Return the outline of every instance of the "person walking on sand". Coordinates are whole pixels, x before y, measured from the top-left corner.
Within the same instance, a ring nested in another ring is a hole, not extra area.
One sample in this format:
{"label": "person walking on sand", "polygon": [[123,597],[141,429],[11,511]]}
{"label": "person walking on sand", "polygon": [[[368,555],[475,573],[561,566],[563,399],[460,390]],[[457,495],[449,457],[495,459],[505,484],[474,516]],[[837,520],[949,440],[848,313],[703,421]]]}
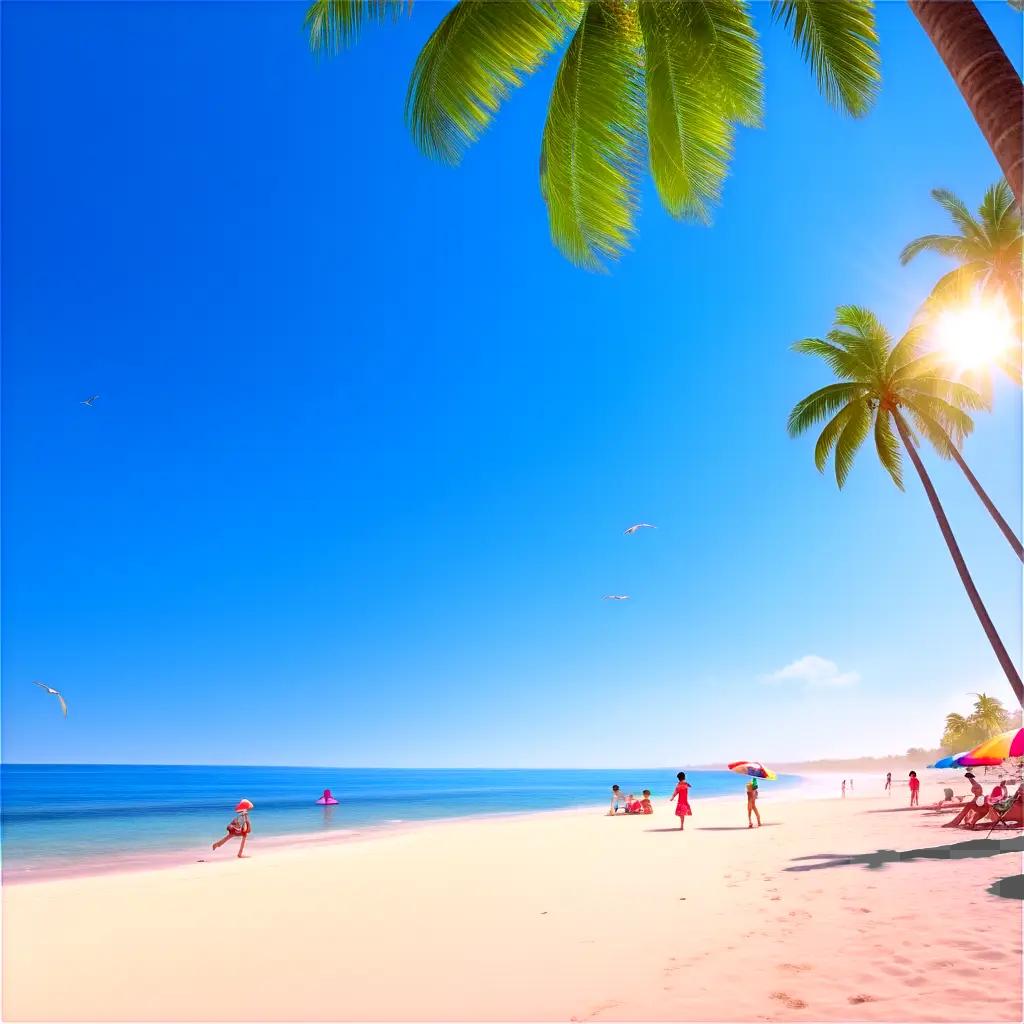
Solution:
{"label": "person walking on sand", "polygon": [[751,816],[756,817],[758,827],[761,827],[761,820],[756,801],[759,794],[759,789],[756,778],[752,778],[746,783],[748,828],[753,828]]}
{"label": "person walking on sand", "polygon": [[678,784],[668,800],[676,799],[677,803],[675,813],[679,818],[679,829],[683,830],[686,816],[692,815],[692,811],[688,799],[688,791],[691,787],[686,781],[685,772],[680,771],[677,775]]}
{"label": "person walking on sand", "polygon": [[241,841],[237,857],[243,858],[247,838],[251,831],[251,825],[248,813],[254,806],[252,802],[247,799],[241,799],[235,809],[236,815],[227,826],[226,835],[211,845],[214,852],[233,837],[239,836]]}
{"label": "person walking on sand", "polygon": [[892,778],[891,771],[886,773],[886,779],[884,788],[887,796],[891,796],[891,782]]}
{"label": "person walking on sand", "polygon": [[919,801],[920,781],[915,770],[911,770],[909,774],[910,806],[919,806]]}
{"label": "person walking on sand", "polygon": [[844,800],[846,796],[846,781],[844,777],[841,786],[841,795]]}

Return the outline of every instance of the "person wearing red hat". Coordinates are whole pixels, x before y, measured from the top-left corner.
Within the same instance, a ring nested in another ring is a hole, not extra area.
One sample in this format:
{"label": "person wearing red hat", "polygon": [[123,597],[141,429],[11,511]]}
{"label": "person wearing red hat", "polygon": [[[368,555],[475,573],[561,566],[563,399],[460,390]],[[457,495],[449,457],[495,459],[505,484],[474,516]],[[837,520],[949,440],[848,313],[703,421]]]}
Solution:
{"label": "person wearing red hat", "polygon": [[230,839],[237,836],[241,838],[241,842],[237,856],[240,858],[244,856],[244,851],[248,835],[251,831],[251,825],[248,812],[253,809],[253,803],[247,799],[242,799],[235,808],[236,815],[227,826],[226,835],[211,845],[214,852]]}

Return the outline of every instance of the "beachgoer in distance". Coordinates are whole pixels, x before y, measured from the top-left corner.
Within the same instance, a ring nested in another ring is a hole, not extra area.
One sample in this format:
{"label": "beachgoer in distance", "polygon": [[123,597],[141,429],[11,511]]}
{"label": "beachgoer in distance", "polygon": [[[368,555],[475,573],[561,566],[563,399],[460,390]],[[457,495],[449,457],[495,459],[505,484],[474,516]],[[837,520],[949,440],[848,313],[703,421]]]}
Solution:
{"label": "beachgoer in distance", "polygon": [[842,798],[845,799],[846,793],[846,781],[844,777],[841,786],[841,790]]}
{"label": "beachgoer in distance", "polygon": [[680,771],[677,775],[678,784],[668,800],[676,799],[677,803],[675,813],[679,818],[681,831],[684,827],[685,817],[693,814],[688,799],[688,791],[691,787],[686,781],[685,772]]}
{"label": "beachgoer in distance", "polygon": [[248,813],[255,806],[247,799],[242,799],[235,808],[236,815],[228,825],[225,836],[211,845],[214,852],[233,837],[240,837],[241,841],[237,857],[243,857],[247,838],[251,831],[251,825]]}
{"label": "beachgoer in distance", "polygon": [[646,789],[643,792],[643,797],[641,801],[641,813],[647,815],[654,813],[651,801],[651,791]]}
{"label": "beachgoer in distance", "polygon": [[617,813],[622,796],[621,795],[619,785],[614,785],[610,788],[612,789],[610,807],[608,814],[611,815]]}
{"label": "beachgoer in distance", "polygon": [[851,778],[849,781],[849,788],[852,793],[854,786],[854,781],[851,776]]}
{"label": "beachgoer in distance", "polygon": [[756,801],[759,794],[758,782],[756,778],[751,778],[746,785],[748,824],[748,828],[753,828],[751,817],[753,815],[757,820],[758,827],[761,827],[761,820]]}
{"label": "beachgoer in distance", "polygon": [[919,801],[920,781],[915,770],[911,770],[909,774],[910,806],[919,806]]}
{"label": "beachgoer in distance", "polygon": [[891,783],[892,775],[891,777],[891,771],[886,773],[885,790],[887,795],[891,796]]}

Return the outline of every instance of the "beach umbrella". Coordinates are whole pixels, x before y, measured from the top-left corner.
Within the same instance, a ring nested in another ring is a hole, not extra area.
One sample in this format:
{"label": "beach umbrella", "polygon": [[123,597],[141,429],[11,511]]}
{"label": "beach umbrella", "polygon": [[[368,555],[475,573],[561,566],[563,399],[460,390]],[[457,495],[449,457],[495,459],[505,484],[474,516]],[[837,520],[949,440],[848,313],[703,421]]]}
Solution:
{"label": "beach umbrella", "polygon": [[1012,757],[1024,756],[1024,729],[1015,729],[1002,733],[983,742],[965,754],[961,756],[961,764],[968,767],[981,766],[990,766],[1000,764],[1005,760]]}
{"label": "beach umbrella", "polygon": [[964,754],[958,754],[945,757],[927,767],[934,769],[949,769],[959,767],[958,760]]}
{"label": "beach umbrella", "polygon": [[771,770],[765,767],[762,763],[754,761],[738,761],[727,764],[728,769],[739,774],[750,776],[770,781],[777,779],[777,775]]}

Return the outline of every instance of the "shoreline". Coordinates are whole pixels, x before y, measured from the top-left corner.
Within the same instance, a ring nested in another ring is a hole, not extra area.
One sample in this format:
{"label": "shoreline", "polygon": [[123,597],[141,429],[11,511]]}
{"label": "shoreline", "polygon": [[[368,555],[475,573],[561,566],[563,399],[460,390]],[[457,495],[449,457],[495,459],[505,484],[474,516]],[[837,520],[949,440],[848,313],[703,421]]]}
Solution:
{"label": "shoreline", "polygon": [[[565,807],[492,812],[390,821],[308,833],[253,834],[257,839],[250,839],[248,859],[261,855],[323,847],[343,847],[355,843],[369,843],[415,833],[424,829],[466,823],[553,817],[582,814],[604,816],[604,804],[578,804]],[[168,849],[133,852],[109,857],[93,857],[57,864],[46,863],[13,867],[3,864],[2,883],[4,887],[162,871],[201,863],[212,864],[232,859],[230,853],[216,855],[207,845],[201,847],[177,846]],[[837,772],[807,772],[777,791],[780,800],[827,800],[834,796],[841,774]],[[700,806],[737,802],[742,806],[742,793],[699,797]],[[769,783],[762,783],[762,794],[773,798]],[[854,791],[846,800],[855,801],[862,798]],[[618,817],[635,817],[621,813]]]}
{"label": "shoreline", "polygon": [[[285,850],[368,842],[408,833],[465,822],[469,823],[586,813],[602,816],[606,804],[576,804],[563,807],[489,812],[383,822],[326,832],[253,833],[256,839],[250,838],[248,848],[273,853]],[[4,863],[0,877],[3,886],[21,886],[62,880],[160,871],[202,863],[213,863],[229,859],[227,854],[216,855],[207,844],[200,846],[176,846],[164,849],[124,853],[109,857],[92,857],[54,864],[46,863],[12,867]],[[778,791],[785,798],[813,799],[823,795],[820,781],[810,776],[796,776],[795,781]],[[735,794],[721,794],[700,798],[701,802],[742,800],[742,792]]]}

